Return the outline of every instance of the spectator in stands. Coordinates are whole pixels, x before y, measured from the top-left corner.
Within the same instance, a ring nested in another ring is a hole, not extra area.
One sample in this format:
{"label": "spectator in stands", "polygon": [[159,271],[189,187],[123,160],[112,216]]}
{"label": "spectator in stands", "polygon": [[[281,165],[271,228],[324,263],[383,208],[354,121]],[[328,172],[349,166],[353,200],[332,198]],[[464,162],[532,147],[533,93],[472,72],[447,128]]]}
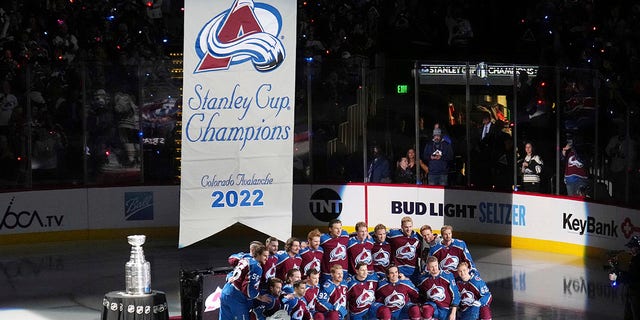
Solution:
{"label": "spectator in stands", "polygon": [[467,48],[470,46],[474,36],[473,30],[469,19],[463,16],[461,5],[454,2],[450,4],[447,10],[447,15],[445,18],[445,22],[449,33],[447,43],[449,46],[460,49],[461,48]]}
{"label": "spectator in stands", "polygon": [[573,139],[569,139],[566,144],[562,149],[562,160],[565,162],[564,179],[568,196],[587,196],[588,180],[588,173],[586,165],[586,160],[576,150]]}
{"label": "spectator in stands", "polygon": [[423,179],[422,177],[426,177],[426,176],[428,172],[428,168],[421,158],[419,161],[420,169],[420,179],[417,179],[415,175],[416,173],[416,166],[418,163],[416,156],[416,150],[413,148],[409,148],[406,153],[406,156],[408,160],[408,164],[407,168],[412,172],[414,176],[413,180],[418,183],[418,180],[421,184]]}
{"label": "spectator in stands", "polygon": [[114,110],[118,118],[118,131],[121,144],[124,150],[123,155],[120,157],[125,167],[135,167],[140,165],[140,160],[141,156],[140,151],[140,125],[138,108],[134,103],[130,95],[121,92],[117,92],[114,97],[115,103]]}
{"label": "spectator in stands", "polygon": [[631,179],[629,176],[634,170],[636,163],[637,146],[636,142],[626,131],[624,126],[621,123],[617,128],[617,134],[610,139],[605,149],[606,154],[609,158],[609,169],[611,176],[613,190],[612,191],[614,199],[621,202],[626,201],[626,197]]}
{"label": "spectator in stands", "polygon": [[13,125],[11,122],[13,111],[18,105],[18,101],[15,95],[12,94],[11,85],[8,80],[4,80],[2,84],[2,93],[0,93],[0,135],[9,138],[13,138],[10,134],[12,130],[10,127]]}
{"label": "spectator in stands", "polygon": [[71,34],[67,22],[62,19],[57,19],[58,27],[58,31],[52,42],[53,45],[54,55],[55,58],[68,64],[72,62],[75,58],[80,48],[78,42],[78,40],[75,35]]}
{"label": "spectator in stands", "polygon": [[0,135],[0,186],[13,186],[17,182],[18,174],[18,161],[9,144],[7,136],[3,135]]}
{"label": "spectator in stands", "polygon": [[368,182],[385,183],[391,182],[391,175],[389,162],[383,153],[381,148],[377,145],[371,146],[371,158],[369,162],[368,173]]}
{"label": "spectator in stands", "polygon": [[529,142],[525,144],[525,155],[521,162],[520,171],[522,175],[522,186],[520,190],[530,192],[540,192],[540,188],[542,172],[543,168],[543,162],[539,155],[535,153],[532,143]]}
{"label": "spectator in stands", "polygon": [[429,170],[428,179],[428,185],[440,185],[444,186],[448,185],[449,164],[453,159],[453,151],[450,144],[447,142],[442,140],[442,134],[441,129],[435,128],[433,131],[433,138],[425,147],[423,154],[423,158]]}
{"label": "spectator in stands", "polygon": [[415,176],[415,167],[413,170],[409,168],[408,161],[408,157],[401,157],[399,161],[397,162],[395,174],[395,179],[394,179],[396,183],[409,184],[415,184],[416,181]]}
{"label": "spectator in stands", "polygon": [[478,142],[474,149],[472,156],[472,181],[476,186],[483,187],[493,187],[495,179],[496,165],[499,155],[503,154],[500,149],[504,146],[500,140],[501,130],[498,126],[492,119],[491,113],[487,112],[482,112],[482,125],[478,137]]}

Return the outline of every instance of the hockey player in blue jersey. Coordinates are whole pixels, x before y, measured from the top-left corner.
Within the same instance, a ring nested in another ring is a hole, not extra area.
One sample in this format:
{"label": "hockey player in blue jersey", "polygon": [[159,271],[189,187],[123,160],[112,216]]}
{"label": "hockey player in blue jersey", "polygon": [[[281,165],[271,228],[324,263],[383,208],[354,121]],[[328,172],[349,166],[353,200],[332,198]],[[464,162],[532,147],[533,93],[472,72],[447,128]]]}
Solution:
{"label": "hockey player in blue jersey", "polygon": [[453,227],[449,225],[444,225],[441,229],[441,234],[442,238],[441,242],[436,244],[430,248],[429,255],[437,258],[440,264],[439,266],[441,270],[448,271],[455,274],[458,264],[463,261],[467,261],[473,274],[479,274],[476,268],[470,253],[466,244],[463,240],[453,238],[452,233]]}
{"label": "hockey player in blue jersey", "polygon": [[266,318],[272,316],[276,312],[282,308],[280,297],[283,284],[281,279],[276,278],[271,278],[268,282],[267,287],[268,289],[265,295],[269,297],[270,301],[266,302],[261,301],[257,299],[253,299],[253,307],[251,311],[251,320],[266,320]]}
{"label": "hockey player in blue jersey", "polygon": [[221,306],[219,316],[219,320],[250,320],[250,311],[254,298],[263,302],[271,302],[267,295],[260,295],[259,289],[262,273],[262,269],[261,265],[267,260],[269,253],[266,247],[262,244],[254,249],[252,257],[245,257],[240,259],[235,267],[233,272],[227,277],[227,282],[224,286],[221,295]]}
{"label": "hockey player in blue jersey", "polygon": [[464,261],[459,263],[457,273],[458,274],[457,283],[458,289],[460,293],[460,309],[459,314],[461,320],[477,320],[475,319],[487,320],[492,319],[491,312],[489,306],[492,300],[492,296],[486,284],[479,276],[471,274],[468,262]]}
{"label": "hockey player in blue jersey", "polygon": [[285,283],[282,289],[282,294],[293,294],[294,291],[293,284],[297,281],[302,279],[301,271],[298,269],[291,269],[287,272],[286,277]]}
{"label": "hockey player in blue jersey", "polygon": [[343,280],[344,273],[341,264],[335,264],[330,268],[331,279],[324,282],[318,295],[318,300],[316,305],[316,309],[318,312],[322,312],[327,320],[334,320],[343,319],[348,315],[346,304],[347,300],[347,285]]}
{"label": "hockey player in blue jersey", "polygon": [[313,318],[308,308],[307,302],[304,297],[306,290],[307,286],[305,282],[301,280],[296,280],[292,285],[294,291],[292,295],[286,298],[283,298],[282,305],[283,303],[283,308],[291,318],[293,320],[309,320]]}
{"label": "hockey player in blue jersey", "polygon": [[247,257],[252,257],[252,253],[256,250],[254,249],[263,244],[258,241],[252,241],[250,244],[249,249],[249,253],[244,252],[240,252],[233,254],[229,256],[227,261],[228,261],[229,266],[234,267],[237,265],[240,260],[241,259]]}

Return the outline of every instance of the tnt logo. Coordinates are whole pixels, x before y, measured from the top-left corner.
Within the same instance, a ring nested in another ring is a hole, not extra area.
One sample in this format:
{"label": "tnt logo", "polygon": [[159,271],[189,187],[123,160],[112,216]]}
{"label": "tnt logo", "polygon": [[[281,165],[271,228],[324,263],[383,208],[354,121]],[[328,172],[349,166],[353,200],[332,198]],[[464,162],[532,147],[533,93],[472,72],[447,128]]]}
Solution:
{"label": "tnt logo", "polygon": [[286,55],[283,44],[278,38],[282,28],[282,17],[278,10],[271,6],[263,3],[256,3],[252,0],[235,0],[230,9],[219,14],[211,20],[200,30],[195,43],[195,49],[200,61],[194,73],[223,70],[227,70],[230,66],[250,61],[258,72],[267,72],[276,69],[284,60]]}
{"label": "tnt logo", "polygon": [[334,190],[327,188],[320,188],[311,195],[309,202],[309,207],[310,211],[315,218],[321,221],[328,222],[333,219],[338,218],[342,211],[343,207],[343,203],[339,194]]}
{"label": "tnt logo", "polygon": [[127,220],[153,220],[154,216],[153,209],[153,192],[125,192],[124,206],[125,218]]}

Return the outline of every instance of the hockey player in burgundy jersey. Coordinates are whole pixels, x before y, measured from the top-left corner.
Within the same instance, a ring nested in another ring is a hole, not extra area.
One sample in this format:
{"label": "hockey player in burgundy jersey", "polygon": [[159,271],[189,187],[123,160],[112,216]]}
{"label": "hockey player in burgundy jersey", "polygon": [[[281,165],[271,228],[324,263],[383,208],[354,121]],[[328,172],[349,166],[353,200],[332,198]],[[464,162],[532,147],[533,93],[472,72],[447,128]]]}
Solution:
{"label": "hockey player in burgundy jersey", "polygon": [[292,284],[294,291],[292,295],[286,298],[284,298],[282,302],[284,310],[286,310],[288,315],[290,316],[292,320],[307,320],[311,319],[311,313],[309,312],[307,303],[304,297],[306,290],[306,284],[303,280],[298,280]]}
{"label": "hockey player in burgundy jersey", "polygon": [[320,291],[319,283],[320,273],[315,269],[311,269],[306,273],[306,278],[307,288],[304,296],[307,303],[308,308],[312,316],[316,320],[324,320],[324,314],[321,312],[317,312],[316,307],[318,299],[318,295]]}
{"label": "hockey player in burgundy jersey", "polygon": [[300,246],[300,241],[297,239],[292,237],[287,240],[285,244],[285,250],[277,252],[275,256],[279,259],[276,265],[276,277],[282,279],[286,279],[287,272],[292,269],[300,269],[301,264],[302,260],[299,254]]}
{"label": "hockey player in burgundy jersey", "polygon": [[334,264],[330,271],[331,279],[323,283],[323,284],[318,295],[318,300],[316,306],[316,311],[324,313],[325,319],[332,320],[344,319],[347,314],[346,302],[347,284],[343,280],[344,273],[342,267],[338,264]]}
{"label": "hockey player in burgundy jersey", "polygon": [[263,266],[262,287],[266,289],[268,280],[276,276],[276,267],[278,260],[276,253],[278,252],[279,242],[275,237],[270,237],[266,239],[265,244],[269,252],[269,257]]}
{"label": "hockey player in burgundy jersey", "polygon": [[478,319],[485,320],[492,319],[492,315],[490,309],[490,304],[492,300],[492,296],[486,284],[479,276],[475,276],[470,273],[470,269],[468,264],[465,260],[459,263],[457,272],[458,276],[457,283],[458,289],[460,293],[460,311],[458,312],[461,320],[474,320]]}
{"label": "hockey player in burgundy jersey", "polygon": [[355,274],[348,283],[347,298],[347,302],[350,320],[364,320],[377,318],[376,312],[378,308],[372,307],[375,302],[375,293],[377,289],[377,276],[368,272],[368,265],[364,262],[358,262],[355,269],[356,270]]}
{"label": "hockey player in burgundy jersey", "polygon": [[331,278],[331,269],[333,265],[338,264],[341,266],[345,274],[343,276],[344,278],[348,277],[347,271],[348,269],[347,248],[349,237],[348,233],[342,229],[342,222],[338,219],[334,219],[329,222],[329,233],[322,234],[320,240],[320,244],[322,247],[324,252],[321,267],[321,283],[323,283]]}
{"label": "hockey player in burgundy jersey", "polygon": [[280,298],[281,290],[283,285],[282,280],[276,278],[272,278],[267,282],[268,290],[265,294],[270,298],[270,302],[265,302],[258,300],[253,300],[253,307],[251,311],[251,320],[264,320],[268,317],[272,316],[276,312],[282,308]]}
{"label": "hockey player in burgundy jersey", "polygon": [[387,231],[385,226],[383,224],[379,224],[374,227],[373,235],[374,241],[372,249],[372,262],[374,271],[378,276],[379,279],[385,279],[387,269],[391,263],[391,246],[386,240]]}
{"label": "hockey player in burgundy jersey", "polygon": [[268,303],[270,299],[265,295],[259,295],[260,280],[262,275],[262,269],[261,264],[264,264],[269,254],[265,246],[261,245],[253,251],[253,257],[247,257],[240,259],[233,271],[227,278],[227,282],[224,286],[221,295],[221,306],[219,316],[220,320],[242,319],[248,320],[250,316],[250,309],[252,305],[252,300],[256,299]]}
{"label": "hockey player in burgundy jersey", "polygon": [[314,269],[321,273],[321,265],[324,253],[323,249],[320,245],[320,240],[321,234],[318,229],[314,229],[307,234],[308,246],[300,250],[301,261],[301,270],[304,278],[310,270]]}
{"label": "hockey player in burgundy jersey", "polygon": [[437,258],[429,256],[426,262],[428,273],[423,276],[418,286],[421,294],[426,300],[423,305],[422,310],[422,315],[424,319],[456,320],[457,309],[460,302],[460,295],[453,274],[443,270],[440,270]]}
{"label": "hockey player in burgundy jersey", "polygon": [[431,248],[429,252],[429,256],[433,256],[437,258],[440,264],[440,269],[454,273],[457,269],[459,262],[463,261],[467,261],[471,268],[473,274],[478,274],[466,244],[463,240],[455,239],[452,236],[452,227],[448,225],[444,225],[441,230],[442,241]]}
{"label": "hockey player in burgundy jersey", "polygon": [[373,241],[368,233],[368,228],[365,222],[358,222],[355,227],[356,231],[356,236],[350,237],[347,246],[347,254],[349,265],[349,273],[351,277],[356,274],[356,265],[360,262],[364,262],[368,269],[369,273],[373,273],[372,254],[371,250],[373,247]]}
{"label": "hockey player in burgundy jersey", "polygon": [[380,281],[376,293],[376,301],[382,304],[376,312],[377,318],[386,320],[390,319],[399,320],[406,319],[417,320],[421,319],[420,308],[417,303],[419,299],[418,291],[411,281],[407,279],[400,279],[399,269],[393,265],[387,269],[387,279]]}
{"label": "hockey player in burgundy jersey", "polygon": [[409,217],[403,217],[401,220],[401,230],[391,229],[387,235],[387,239],[391,246],[394,264],[396,265],[401,273],[415,281],[417,280],[420,271],[418,263],[419,255],[421,251],[421,238],[413,229],[413,220]]}

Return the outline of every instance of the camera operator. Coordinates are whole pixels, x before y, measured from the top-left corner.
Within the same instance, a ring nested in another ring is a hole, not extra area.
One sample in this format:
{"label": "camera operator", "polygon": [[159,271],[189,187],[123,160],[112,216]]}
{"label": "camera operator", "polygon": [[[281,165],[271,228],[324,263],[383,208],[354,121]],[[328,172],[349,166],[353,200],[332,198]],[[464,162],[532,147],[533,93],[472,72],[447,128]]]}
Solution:
{"label": "camera operator", "polygon": [[629,267],[626,271],[618,271],[609,274],[609,280],[611,281],[625,284],[627,288],[625,306],[625,319],[640,320],[640,240],[640,236],[633,236],[625,246],[629,247],[632,256]]}

